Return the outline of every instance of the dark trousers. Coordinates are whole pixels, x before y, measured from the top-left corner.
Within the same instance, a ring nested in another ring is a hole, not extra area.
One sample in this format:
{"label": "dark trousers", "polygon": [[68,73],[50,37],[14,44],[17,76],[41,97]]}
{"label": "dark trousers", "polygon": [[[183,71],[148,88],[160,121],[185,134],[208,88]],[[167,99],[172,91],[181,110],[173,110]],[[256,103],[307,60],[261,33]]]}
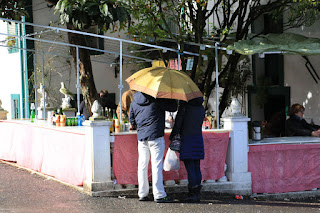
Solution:
{"label": "dark trousers", "polygon": [[188,183],[189,181],[188,187],[191,188],[198,185],[201,185],[202,177],[200,169],[200,160],[198,159],[185,159],[183,160],[188,176]]}

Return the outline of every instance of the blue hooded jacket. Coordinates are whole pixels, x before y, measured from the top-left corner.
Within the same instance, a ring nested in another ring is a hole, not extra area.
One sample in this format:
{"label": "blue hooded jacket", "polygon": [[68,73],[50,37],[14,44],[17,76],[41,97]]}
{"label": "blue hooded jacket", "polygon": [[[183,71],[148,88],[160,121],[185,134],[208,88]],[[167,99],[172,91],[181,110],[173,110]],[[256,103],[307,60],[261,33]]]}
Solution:
{"label": "blue hooded jacket", "polygon": [[139,141],[148,140],[153,140],[160,137],[164,136],[165,122],[165,111],[173,112],[177,110],[177,101],[170,99],[156,99],[146,94],[140,92],[136,92],[133,97],[133,100],[130,106],[129,116],[129,120],[132,125],[137,126],[137,136]]}
{"label": "blue hooded jacket", "polygon": [[202,133],[202,124],[205,117],[205,111],[202,105],[203,101],[203,97],[193,99],[188,102],[180,101],[178,112],[175,121],[175,123],[170,136],[171,141],[175,135],[180,134],[182,139],[182,143],[180,153],[180,160],[189,159],[204,159],[204,147]]}

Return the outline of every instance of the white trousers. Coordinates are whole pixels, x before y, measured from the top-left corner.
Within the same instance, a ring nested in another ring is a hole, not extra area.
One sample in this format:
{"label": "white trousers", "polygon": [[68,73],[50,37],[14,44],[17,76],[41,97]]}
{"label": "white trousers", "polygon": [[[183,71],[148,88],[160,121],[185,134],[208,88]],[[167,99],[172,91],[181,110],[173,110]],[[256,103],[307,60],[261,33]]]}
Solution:
{"label": "white trousers", "polygon": [[139,187],[138,194],[139,198],[148,196],[149,191],[148,170],[148,166],[151,155],[152,177],[152,186],[154,199],[159,199],[167,196],[166,195],[163,184],[163,176],[162,172],[163,168],[163,160],[165,145],[164,137],[160,137],[152,141],[138,141],[138,151],[139,155],[138,162],[138,179]]}

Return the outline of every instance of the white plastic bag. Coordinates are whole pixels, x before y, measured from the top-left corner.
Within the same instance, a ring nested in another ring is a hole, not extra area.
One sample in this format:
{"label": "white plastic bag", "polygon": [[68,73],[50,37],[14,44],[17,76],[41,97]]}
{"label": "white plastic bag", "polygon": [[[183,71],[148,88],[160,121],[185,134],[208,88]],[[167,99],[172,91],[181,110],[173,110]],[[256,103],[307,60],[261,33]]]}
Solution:
{"label": "white plastic bag", "polygon": [[180,168],[180,161],[177,156],[175,151],[171,150],[169,147],[168,150],[166,154],[163,167],[164,171],[179,170]]}

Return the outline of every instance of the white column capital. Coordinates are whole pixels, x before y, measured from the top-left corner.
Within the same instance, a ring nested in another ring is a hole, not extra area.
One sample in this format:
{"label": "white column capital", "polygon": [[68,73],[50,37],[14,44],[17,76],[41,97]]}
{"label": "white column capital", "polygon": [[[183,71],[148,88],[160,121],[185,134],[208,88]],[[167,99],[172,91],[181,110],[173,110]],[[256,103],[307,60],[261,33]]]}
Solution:
{"label": "white column capital", "polygon": [[[99,120],[93,121],[85,120],[87,121],[83,122],[83,126],[92,127],[105,126],[109,126],[109,129],[112,123],[112,121],[103,120]],[[110,129],[109,130],[110,132]]]}
{"label": "white column capital", "polygon": [[235,116],[233,117],[226,117],[221,119],[225,122],[247,122],[251,120],[251,119],[245,116]]}

